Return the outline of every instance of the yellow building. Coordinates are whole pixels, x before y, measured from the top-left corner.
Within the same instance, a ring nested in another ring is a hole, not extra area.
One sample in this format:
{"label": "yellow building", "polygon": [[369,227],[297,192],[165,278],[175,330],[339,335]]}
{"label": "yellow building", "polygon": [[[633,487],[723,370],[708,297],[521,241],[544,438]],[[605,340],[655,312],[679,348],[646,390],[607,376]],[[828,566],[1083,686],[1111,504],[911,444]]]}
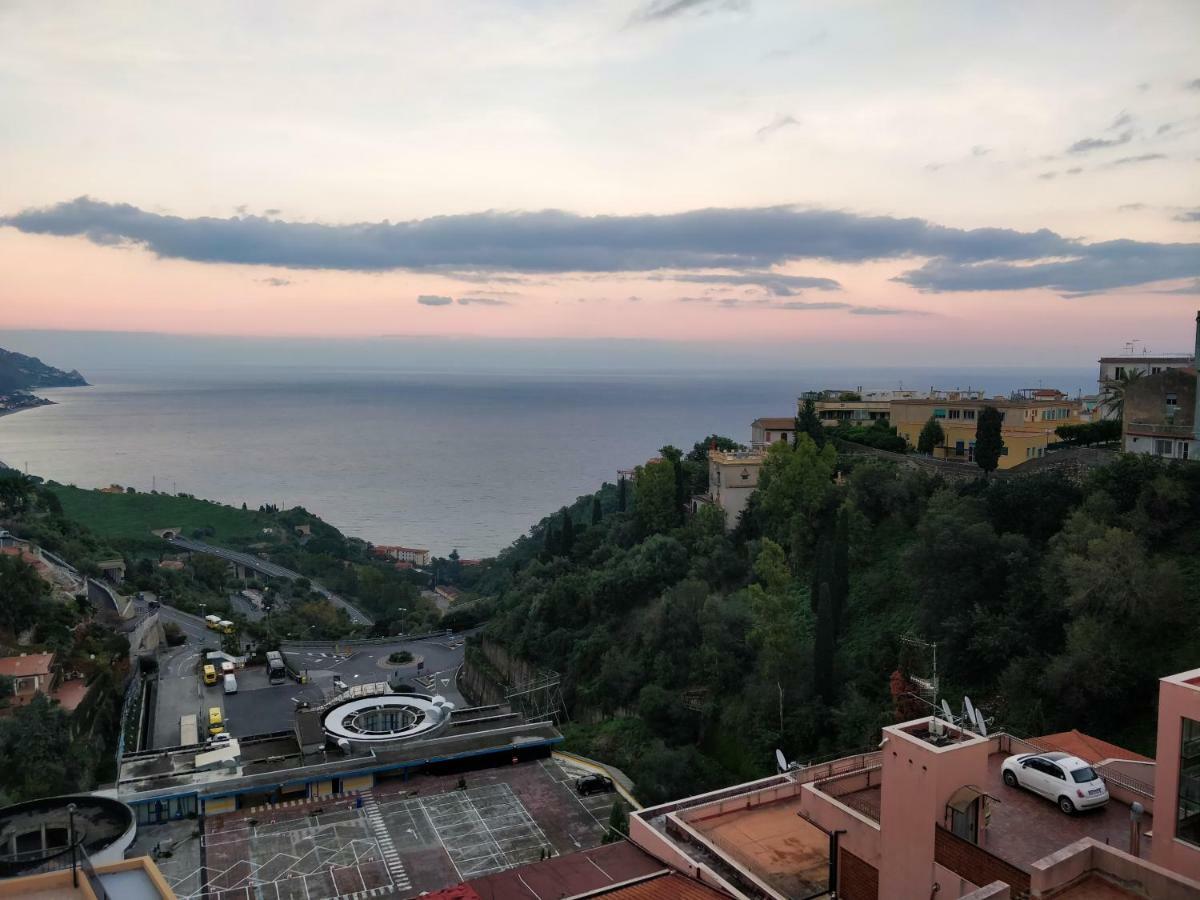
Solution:
{"label": "yellow building", "polygon": [[1003,416],[1002,435],[1004,447],[997,467],[1007,469],[1044,455],[1048,446],[1059,441],[1054,430],[1063,425],[1075,425],[1083,423],[1081,401],[1068,399],[1054,392],[1040,392],[1038,396],[1017,400],[995,399],[927,399],[893,400],[890,405],[890,423],[910,445],[916,446],[922,429],[931,417],[939,422],[945,435],[945,444],[934,451],[934,457],[973,463],[977,417],[985,406],[994,406]]}

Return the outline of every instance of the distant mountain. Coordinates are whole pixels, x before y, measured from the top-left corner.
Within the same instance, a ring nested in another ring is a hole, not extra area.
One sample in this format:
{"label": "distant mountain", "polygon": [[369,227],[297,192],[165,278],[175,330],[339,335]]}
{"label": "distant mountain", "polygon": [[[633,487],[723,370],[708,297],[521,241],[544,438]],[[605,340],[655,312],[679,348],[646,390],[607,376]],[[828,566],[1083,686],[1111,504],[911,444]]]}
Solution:
{"label": "distant mountain", "polygon": [[79,372],[74,370],[67,372],[43,363],[40,359],[0,348],[0,391],[20,391],[51,387],[86,386],[87,382]]}

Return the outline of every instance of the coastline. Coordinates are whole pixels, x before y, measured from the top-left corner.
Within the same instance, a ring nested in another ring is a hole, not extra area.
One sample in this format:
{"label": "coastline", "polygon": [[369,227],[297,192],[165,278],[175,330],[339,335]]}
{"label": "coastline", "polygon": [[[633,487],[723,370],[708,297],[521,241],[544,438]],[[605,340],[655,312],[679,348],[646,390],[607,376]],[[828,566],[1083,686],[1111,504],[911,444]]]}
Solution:
{"label": "coastline", "polygon": [[0,409],[0,417],[1,417],[29,410],[51,405],[57,405],[56,401],[49,400],[44,398],[38,398],[41,402],[34,404],[13,408],[8,408]]}

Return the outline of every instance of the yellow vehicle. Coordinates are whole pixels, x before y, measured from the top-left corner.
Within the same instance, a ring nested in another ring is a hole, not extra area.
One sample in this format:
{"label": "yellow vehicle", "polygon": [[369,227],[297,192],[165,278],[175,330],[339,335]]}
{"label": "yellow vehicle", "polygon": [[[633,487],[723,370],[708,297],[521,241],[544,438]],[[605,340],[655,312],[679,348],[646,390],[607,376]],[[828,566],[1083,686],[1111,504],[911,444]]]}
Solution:
{"label": "yellow vehicle", "polygon": [[208,734],[214,735],[225,732],[221,710],[219,707],[213,707],[209,709],[209,723]]}
{"label": "yellow vehicle", "polygon": [[221,620],[219,616],[210,614],[205,617],[206,627],[213,630],[220,630]]}
{"label": "yellow vehicle", "polygon": [[234,623],[229,620],[220,620],[218,626],[219,630],[223,633],[229,635],[235,634]]}
{"label": "yellow vehicle", "polygon": [[203,668],[203,680],[206,685],[212,685],[217,683],[217,673],[215,667],[210,664],[206,664]]}

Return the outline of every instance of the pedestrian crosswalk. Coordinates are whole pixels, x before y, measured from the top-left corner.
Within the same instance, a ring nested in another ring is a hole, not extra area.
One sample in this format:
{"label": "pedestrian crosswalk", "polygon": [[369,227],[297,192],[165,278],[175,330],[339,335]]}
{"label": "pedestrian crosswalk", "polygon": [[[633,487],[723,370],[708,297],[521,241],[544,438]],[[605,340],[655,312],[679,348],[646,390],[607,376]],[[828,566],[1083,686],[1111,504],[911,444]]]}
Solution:
{"label": "pedestrian crosswalk", "polygon": [[408,889],[412,885],[390,834],[387,829],[378,805],[372,793],[363,792],[363,811],[382,852],[385,864],[394,884],[401,889]]}

